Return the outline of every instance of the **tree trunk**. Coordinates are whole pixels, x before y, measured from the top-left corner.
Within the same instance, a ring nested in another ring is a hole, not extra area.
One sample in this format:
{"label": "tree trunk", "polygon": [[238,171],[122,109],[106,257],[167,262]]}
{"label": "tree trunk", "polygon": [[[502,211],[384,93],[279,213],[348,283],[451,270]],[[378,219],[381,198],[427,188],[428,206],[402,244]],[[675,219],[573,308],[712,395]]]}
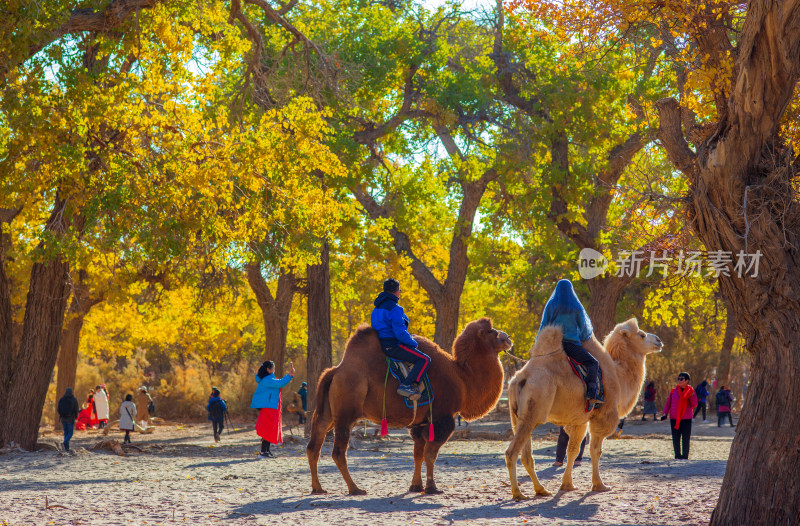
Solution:
{"label": "tree trunk", "polygon": [[296,283],[296,278],[292,272],[282,268],[280,269],[277,284],[276,294],[273,296],[265,279],[262,274],[261,263],[249,263],[245,268],[249,284],[255,295],[259,306],[261,310],[265,334],[265,348],[264,359],[273,361],[275,365],[275,374],[278,378],[283,375],[286,350],[286,341],[288,330],[288,324]]}
{"label": "tree trunk", "polygon": [[[728,103],[718,109],[720,119],[713,133],[699,144],[697,154],[691,150],[682,131],[681,106],[672,98],[657,102],[660,119],[659,138],[673,164],[687,176],[690,184],[689,214],[692,228],[708,250],[730,252],[736,263],[741,253],[746,264],[758,262],[758,268],[720,276],[720,286],[724,300],[730,307],[752,357],[751,382],[729,458],[717,506],[712,515],[711,524],[729,526],[757,524],[795,525],[800,514],[800,485],[797,481],[800,462],[797,431],[800,427],[800,283],[800,207],[794,187],[796,155],[780,136],[781,120],[800,80],[800,1],[751,0],[738,40]],[[702,34],[695,39],[702,44]],[[705,53],[718,51],[701,49]]]}
{"label": "tree trunk", "polygon": [[726,327],[722,345],[720,353],[720,357],[717,375],[716,374],[718,388],[724,385],[728,385],[729,380],[731,356],[733,346],[737,332],[735,317],[731,308],[727,308]]}
{"label": "tree trunk", "polygon": [[322,248],[320,264],[307,266],[308,336],[307,363],[308,385],[307,401],[308,413],[312,414],[314,407],[317,383],[323,371],[332,366],[332,348],[330,308],[331,304],[329,260],[329,247],[326,240]]}
{"label": "tree trunk", "polygon": [[[0,447],[14,442],[24,449],[31,450],[35,447],[45,399],[59,350],[65,311],[69,296],[69,266],[62,258],[56,257],[47,261],[33,264],[26,304],[19,350],[15,353],[13,347],[3,346],[0,362],[8,361],[12,364],[4,373],[8,381],[6,396],[0,400]],[[57,235],[63,232],[65,217],[65,203],[58,198],[46,226],[47,230]]]}
{"label": "tree trunk", "polygon": [[[14,356],[13,317],[11,298],[11,283],[6,271],[6,264],[7,235],[3,233],[3,226],[5,222],[10,222],[13,217],[6,218],[0,217],[0,422],[6,421],[5,411],[6,407],[4,403],[8,396],[8,388],[11,377],[11,368]],[[0,446],[4,445],[0,436]]]}
{"label": "tree trunk", "polygon": [[617,305],[625,289],[630,281],[627,277],[620,277],[611,276],[607,277],[598,277],[587,281],[590,294],[588,312],[596,336],[601,341],[612,331],[616,324]]}
{"label": "tree trunk", "polygon": [[[86,284],[87,272],[82,269],[79,273],[78,282],[73,282],[72,291],[72,299],[65,326],[62,333],[61,347],[58,355],[57,368],[56,406],[59,397],[63,395],[67,387],[75,387],[78,354],[80,342],[80,336],[85,317],[94,305],[100,302],[101,298],[91,298],[89,288]],[[54,426],[57,431],[60,427],[57,406],[54,410]]]}

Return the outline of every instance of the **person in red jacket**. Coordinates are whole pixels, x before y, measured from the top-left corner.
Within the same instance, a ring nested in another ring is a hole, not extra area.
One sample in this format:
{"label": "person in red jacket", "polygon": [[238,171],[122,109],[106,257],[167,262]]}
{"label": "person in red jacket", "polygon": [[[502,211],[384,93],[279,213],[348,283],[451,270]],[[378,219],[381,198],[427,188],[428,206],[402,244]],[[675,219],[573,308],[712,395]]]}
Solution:
{"label": "person in red jacket", "polygon": [[670,391],[661,419],[663,422],[669,414],[671,425],[674,451],[676,459],[688,459],[690,445],[691,427],[694,408],[698,405],[697,397],[690,383],[690,375],[685,372],[680,372],[677,378],[677,386]]}

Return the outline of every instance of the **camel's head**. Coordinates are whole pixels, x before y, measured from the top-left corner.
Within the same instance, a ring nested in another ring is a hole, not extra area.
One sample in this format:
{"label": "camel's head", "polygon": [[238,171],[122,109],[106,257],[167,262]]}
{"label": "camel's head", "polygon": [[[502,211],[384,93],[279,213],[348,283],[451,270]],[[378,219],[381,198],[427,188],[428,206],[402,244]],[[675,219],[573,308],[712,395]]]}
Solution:
{"label": "camel's head", "polygon": [[663,342],[657,335],[645,332],[640,330],[636,318],[632,318],[617,325],[614,329],[606,338],[604,346],[608,351],[620,343],[628,343],[627,347],[637,350],[644,355],[661,351],[663,347]]}
{"label": "camel's head", "polygon": [[458,353],[459,341],[466,343],[467,339],[464,337],[470,337],[481,341],[484,347],[498,354],[511,348],[513,343],[507,333],[498,330],[493,327],[490,318],[483,318],[468,323],[454,345],[456,352]]}

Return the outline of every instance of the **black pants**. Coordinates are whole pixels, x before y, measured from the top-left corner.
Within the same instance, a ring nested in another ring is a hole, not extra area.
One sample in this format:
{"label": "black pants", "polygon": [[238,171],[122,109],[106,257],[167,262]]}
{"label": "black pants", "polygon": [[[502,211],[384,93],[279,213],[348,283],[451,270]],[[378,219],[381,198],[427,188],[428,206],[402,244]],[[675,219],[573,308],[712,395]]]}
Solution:
{"label": "black pants", "polygon": [[670,419],[675,459],[688,459],[690,446],[690,440],[692,423],[692,419],[682,419],[678,429],[675,429],[676,419]]}
{"label": "black pants", "polygon": [[399,344],[394,346],[383,347],[383,350],[386,355],[392,358],[406,362],[410,362],[414,364],[413,368],[406,379],[402,383],[409,386],[412,382],[417,383],[421,382],[422,377],[430,364],[430,357],[417,349],[412,349],[403,345]]}
{"label": "black pants", "polygon": [[695,418],[702,409],[702,414],[704,422],[707,418],[706,417],[706,412],[707,406],[706,402],[699,402],[698,405],[693,414],[693,418]]}
{"label": "black pants", "polygon": [[261,453],[265,453],[269,451],[270,451],[270,447],[271,443],[266,440],[262,439],[261,448]]}
{"label": "black pants", "polygon": [[727,418],[729,423],[732,428],[733,426],[731,413],[730,411],[724,412],[725,411],[721,412],[718,411],[718,427],[721,427],[724,423],[727,416]]}
{"label": "black pants", "polygon": [[[564,462],[569,440],[569,435],[565,431],[563,427],[560,427],[560,431],[556,448],[556,462]],[[585,434],[581,443],[578,455],[575,459],[578,461],[582,460],[587,439]]]}
{"label": "black pants", "polygon": [[131,431],[129,430],[125,430],[125,434],[123,443],[131,443],[130,434]]}
{"label": "black pants", "polygon": [[584,348],[580,345],[569,341],[563,340],[562,345],[567,355],[575,360],[582,365],[586,367],[587,371],[587,377],[586,382],[589,389],[598,387],[597,385],[598,371],[599,365],[596,359]]}
{"label": "black pants", "polygon": [[214,434],[217,435],[221,435],[224,427],[224,420],[212,420],[212,425]]}

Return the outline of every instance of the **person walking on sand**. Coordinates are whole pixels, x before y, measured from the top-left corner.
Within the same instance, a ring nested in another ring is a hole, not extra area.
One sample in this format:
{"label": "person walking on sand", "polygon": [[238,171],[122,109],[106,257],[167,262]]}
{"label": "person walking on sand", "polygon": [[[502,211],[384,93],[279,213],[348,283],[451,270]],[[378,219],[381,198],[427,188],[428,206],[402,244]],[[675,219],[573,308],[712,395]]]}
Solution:
{"label": "person walking on sand", "polygon": [[225,412],[227,411],[227,406],[225,400],[221,399],[220,392],[216,387],[212,387],[211,395],[208,402],[206,409],[209,415],[208,418],[212,423],[214,438],[215,442],[219,442],[220,440],[224,425]]}
{"label": "person walking on sand", "polygon": [[707,398],[709,395],[708,386],[708,382],[704,379],[701,383],[696,386],[695,391],[698,401],[698,405],[693,414],[693,419],[697,417],[698,414],[702,409],[703,423],[708,423],[706,411],[707,409]]}
{"label": "person walking on sand", "polygon": [[675,459],[688,459],[689,454],[692,418],[693,409],[698,405],[697,397],[690,383],[690,377],[688,373],[682,372],[678,375],[676,387],[669,394],[661,419],[663,422],[669,414],[671,425]]}
{"label": "person walking on sand", "polygon": [[125,432],[123,443],[131,443],[130,434],[134,429],[137,415],[137,407],[133,401],[133,397],[131,394],[127,394],[120,407],[120,412],[119,429]]}
{"label": "person walking on sand", "polygon": [[567,355],[585,367],[587,371],[585,398],[591,403],[601,403],[605,402],[599,395],[598,376],[599,365],[597,360],[582,346],[582,342],[590,340],[593,333],[593,328],[589,317],[576,294],[570,280],[564,279],[558,281],[554,290],[545,306],[539,332],[545,327],[551,325],[562,327],[562,347]]}
{"label": "person walking on sand", "polygon": [[282,407],[280,389],[285,386],[291,381],[295,374],[294,366],[290,362],[290,373],[277,380],[274,374],[274,362],[267,360],[260,367],[256,375],[257,387],[251,402],[251,408],[259,409],[256,425],[256,432],[262,440],[259,459],[275,458],[270,449],[271,444],[283,443],[282,434],[282,419],[281,415]]}
{"label": "person walking on sand", "polygon": [[650,381],[647,385],[644,392],[644,403],[642,421],[645,421],[646,415],[651,414],[653,415],[653,421],[657,420],[656,394],[657,392],[654,381]]}
{"label": "person walking on sand", "polygon": [[135,403],[137,411],[136,413],[140,427],[143,431],[147,429],[151,417],[152,409],[154,406],[152,398],[148,391],[147,387],[143,385],[138,390]]}
{"label": "person walking on sand", "polygon": [[107,424],[109,416],[109,409],[108,394],[105,389],[105,384],[101,384],[96,387],[94,397],[94,402],[99,428],[103,429]]}
{"label": "person walking on sand", "polygon": [[725,419],[727,418],[731,427],[735,427],[732,422],[731,409],[733,403],[733,399],[730,391],[723,384],[717,393],[715,399],[717,407],[718,421],[718,427],[721,427],[724,423]]}
{"label": "person walking on sand", "polygon": [[72,387],[67,387],[64,395],[58,400],[57,409],[62,425],[64,436],[63,444],[65,451],[70,451],[70,440],[74,433],[75,421],[79,412],[79,406],[77,398],[74,396]]}
{"label": "person walking on sand", "polygon": [[378,333],[382,349],[385,355],[396,360],[413,363],[412,369],[397,389],[397,393],[412,400],[418,400],[421,396],[418,386],[430,364],[431,360],[429,356],[418,349],[418,345],[408,332],[409,320],[399,303],[400,293],[400,282],[390,277],[383,283],[383,290],[374,301],[374,308],[371,314],[371,325]]}
{"label": "person walking on sand", "polygon": [[299,419],[299,424],[304,424],[306,419],[305,415],[307,411],[307,382],[302,382],[300,388],[297,392],[301,398],[301,402],[303,413],[298,413]]}

